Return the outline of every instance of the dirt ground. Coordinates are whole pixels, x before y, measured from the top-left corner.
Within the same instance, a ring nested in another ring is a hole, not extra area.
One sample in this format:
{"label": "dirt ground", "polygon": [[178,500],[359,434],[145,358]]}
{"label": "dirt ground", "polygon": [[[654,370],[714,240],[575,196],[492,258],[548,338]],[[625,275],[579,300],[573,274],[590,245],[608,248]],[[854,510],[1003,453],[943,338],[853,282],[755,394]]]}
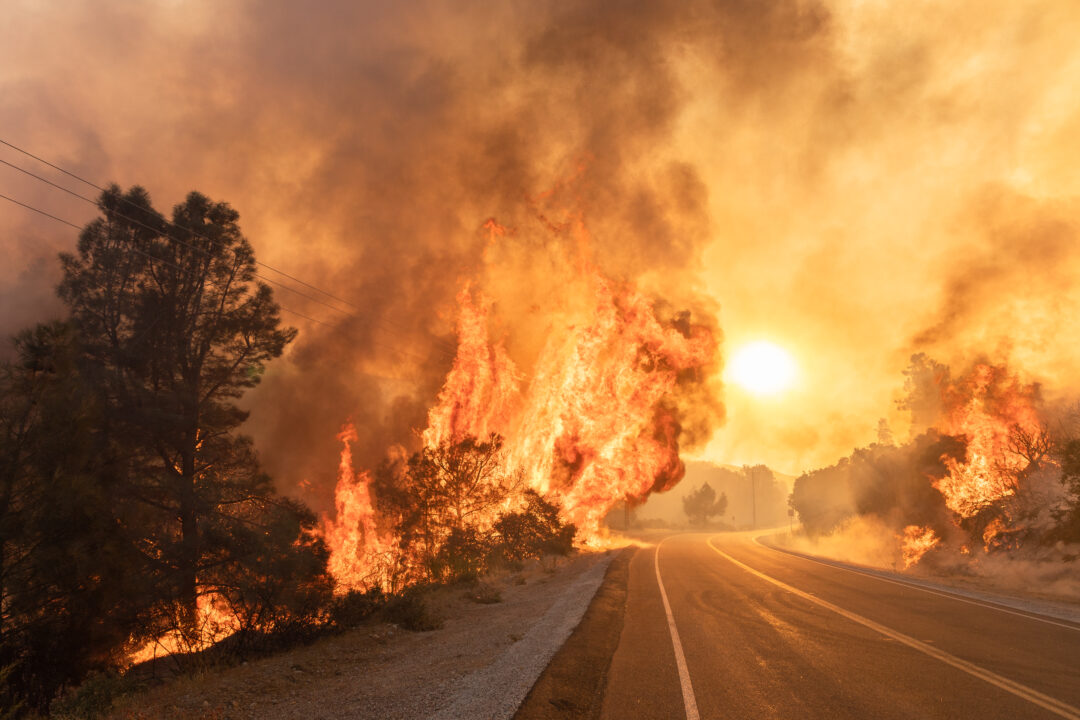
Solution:
{"label": "dirt ground", "polygon": [[[373,624],[321,640],[309,646],[224,669],[177,679],[120,701],[109,718],[202,719],[368,718],[385,720],[426,718],[441,712],[467,713],[459,716],[509,717],[581,618],[616,551],[575,555],[552,567],[534,563],[520,572],[486,579],[501,594],[501,602],[483,605],[470,600],[463,588],[443,588],[429,599],[429,607],[445,621],[441,629],[425,632],[410,632],[389,624]],[[500,673],[513,681],[499,680]]]}

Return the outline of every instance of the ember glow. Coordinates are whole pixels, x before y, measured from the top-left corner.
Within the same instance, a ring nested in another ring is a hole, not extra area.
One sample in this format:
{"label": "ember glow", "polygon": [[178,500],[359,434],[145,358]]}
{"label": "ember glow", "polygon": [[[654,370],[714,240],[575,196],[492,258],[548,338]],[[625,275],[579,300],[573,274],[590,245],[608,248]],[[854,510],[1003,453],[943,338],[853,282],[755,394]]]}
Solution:
{"label": "ember glow", "polygon": [[218,642],[235,634],[240,628],[239,620],[222,597],[212,592],[198,596],[195,621],[186,629],[178,614],[173,623],[176,628],[144,643],[127,656],[126,661],[129,666],[179,653],[194,653],[208,649]]}

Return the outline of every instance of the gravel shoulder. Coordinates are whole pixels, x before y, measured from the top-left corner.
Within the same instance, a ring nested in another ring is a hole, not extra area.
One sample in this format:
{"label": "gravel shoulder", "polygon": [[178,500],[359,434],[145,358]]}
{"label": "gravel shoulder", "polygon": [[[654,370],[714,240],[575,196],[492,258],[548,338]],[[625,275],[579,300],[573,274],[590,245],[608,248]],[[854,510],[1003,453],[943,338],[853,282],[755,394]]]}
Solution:
{"label": "gravel shoulder", "polygon": [[592,600],[582,620],[545,669],[514,716],[514,720],[563,720],[570,718],[593,720],[600,717],[603,698],[613,657],[618,646],[623,628],[628,592],[630,562],[638,547],[628,547],[623,549],[609,566],[602,584]]}
{"label": "gravel shoulder", "polygon": [[485,579],[502,595],[499,603],[478,604],[468,599],[463,588],[442,588],[429,597],[429,606],[445,622],[440,630],[411,633],[389,624],[366,625],[308,646],[233,667],[182,678],[125,699],[109,716],[116,718],[222,719],[349,718],[394,719],[441,718],[510,718],[549,662],[581,620],[617,551],[581,554],[561,561],[555,569],[536,563],[519,573]]}

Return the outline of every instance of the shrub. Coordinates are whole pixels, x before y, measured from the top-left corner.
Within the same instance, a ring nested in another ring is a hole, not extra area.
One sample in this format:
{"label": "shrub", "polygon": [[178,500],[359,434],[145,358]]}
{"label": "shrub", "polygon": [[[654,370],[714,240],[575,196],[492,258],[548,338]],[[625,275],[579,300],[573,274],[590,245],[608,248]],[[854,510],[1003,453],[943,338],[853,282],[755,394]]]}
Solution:
{"label": "shrub", "polygon": [[439,629],[444,625],[442,619],[433,615],[425,602],[422,589],[417,587],[412,587],[390,598],[383,610],[383,616],[386,621],[394,623],[405,629],[413,631],[427,631]]}
{"label": "shrub", "polygon": [[380,587],[376,586],[363,592],[355,590],[334,599],[329,608],[329,620],[332,626],[338,629],[346,629],[357,625],[373,616],[387,605],[388,597]]}
{"label": "shrub", "polygon": [[502,514],[493,526],[499,541],[494,549],[501,559],[511,564],[520,562],[526,559],[540,557],[547,554],[566,555],[572,551],[576,527],[571,524],[564,524],[558,516],[558,508],[533,490],[527,490],[525,506],[521,511]]}
{"label": "shrub", "polygon": [[473,526],[453,529],[430,562],[430,573],[433,581],[446,583],[477,579],[487,568],[487,557],[490,553],[490,539]]}

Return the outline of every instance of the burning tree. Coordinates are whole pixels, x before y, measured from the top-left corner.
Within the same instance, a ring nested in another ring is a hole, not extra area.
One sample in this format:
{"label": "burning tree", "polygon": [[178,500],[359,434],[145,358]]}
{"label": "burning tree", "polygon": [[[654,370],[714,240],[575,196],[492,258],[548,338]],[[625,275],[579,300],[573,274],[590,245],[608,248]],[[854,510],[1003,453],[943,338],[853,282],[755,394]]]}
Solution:
{"label": "burning tree", "polygon": [[505,470],[501,461],[502,439],[493,433],[485,442],[469,436],[456,440],[446,440],[413,454],[404,466],[383,465],[375,477],[375,496],[384,514],[394,519],[394,531],[402,552],[402,562],[411,567],[409,574],[420,572],[425,579],[436,580],[479,571],[487,550],[481,535],[491,529],[501,508],[505,508],[515,491],[520,490],[521,480]]}

